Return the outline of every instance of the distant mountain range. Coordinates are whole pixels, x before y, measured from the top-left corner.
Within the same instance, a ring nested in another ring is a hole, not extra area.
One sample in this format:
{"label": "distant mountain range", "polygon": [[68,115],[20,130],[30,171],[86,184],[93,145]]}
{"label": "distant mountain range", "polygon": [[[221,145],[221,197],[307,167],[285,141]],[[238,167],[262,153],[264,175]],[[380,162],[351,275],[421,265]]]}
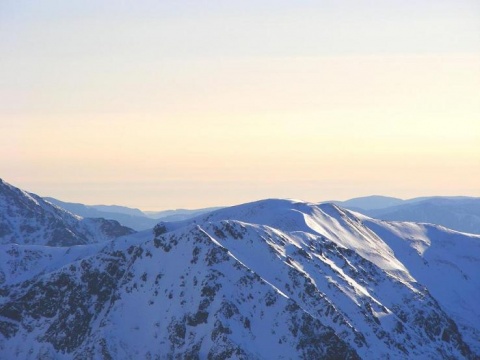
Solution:
{"label": "distant mountain range", "polygon": [[370,196],[354,198],[344,201],[328,201],[327,203],[331,202],[339,205],[345,208],[356,210],[370,210],[386,208],[392,206],[399,205],[406,201],[398,198],[384,196],[374,195]]}
{"label": "distant mountain range", "polygon": [[369,196],[335,203],[341,206],[375,218],[391,221],[406,221],[428,223],[441,225],[455,230],[469,233],[480,234],[480,198],[468,197],[424,197],[407,200],[403,200],[395,198],[379,196]]}
{"label": "distant mountain range", "polygon": [[139,231],[153,228],[159,221],[175,221],[187,219],[205,213],[218,209],[218,207],[192,210],[183,209],[173,210],[144,212],[138,209],[114,205],[87,205],[76,203],[64,202],[51,197],[46,197],[43,199],[49,202],[82,217],[95,218],[101,218],[115,220],[123,225]]}
{"label": "distant mountain range", "polygon": [[[38,234],[48,236],[52,221],[43,221],[45,211],[58,217],[62,227],[75,233],[82,219],[2,182],[0,202],[1,215],[18,225],[23,241],[15,245],[10,238],[0,246],[0,359],[198,359],[478,359],[480,355],[480,314],[477,307],[480,294],[480,235],[460,233],[436,225],[382,221],[330,204],[315,204],[290,200],[270,199],[221,209],[178,222],[160,222],[151,230],[135,233],[131,231],[110,241],[101,232],[83,246],[56,247],[22,244],[49,243]],[[33,221],[37,230],[32,238],[20,229],[26,221]]]}

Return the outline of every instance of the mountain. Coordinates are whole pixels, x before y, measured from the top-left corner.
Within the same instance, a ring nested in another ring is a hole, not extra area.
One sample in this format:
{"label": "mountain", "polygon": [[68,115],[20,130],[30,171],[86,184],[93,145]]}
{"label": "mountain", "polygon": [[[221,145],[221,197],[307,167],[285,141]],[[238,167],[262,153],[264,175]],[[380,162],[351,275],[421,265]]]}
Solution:
{"label": "mountain", "polygon": [[44,200],[35,194],[28,193],[9,184],[0,179],[0,244],[12,243],[57,246],[68,246],[112,240],[122,236],[134,233],[132,229],[123,226],[113,220],[81,218]]}
{"label": "mountain", "polygon": [[93,216],[91,215],[114,214],[118,214],[130,216],[135,217],[144,217],[147,215],[138,209],[121,206],[113,205],[86,205],[79,203],[64,202],[54,198],[50,197],[44,197],[44,200],[54,204],[67,210],[75,214],[85,217],[102,217],[100,216]]}
{"label": "mountain", "polygon": [[160,220],[167,221],[175,221],[184,220],[190,218],[218,209],[219,208],[209,208],[194,210],[179,209],[177,210],[168,210],[157,212],[143,212],[138,209],[114,205],[86,205],[79,203],[64,202],[54,198],[48,197],[44,197],[45,200],[74,214],[79,216],[91,218],[101,218],[115,220],[122,224],[135,230],[140,231],[153,228]]}
{"label": "mountain", "polygon": [[464,197],[428,197],[426,198],[417,198],[409,200],[405,200],[399,205],[389,206],[382,208],[368,208],[350,207],[351,201],[347,202],[347,208],[357,211],[372,217],[390,221],[407,221],[438,224],[458,231],[480,234],[480,198]]}
{"label": "mountain", "polygon": [[480,236],[465,234],[432,225],[381,221],[328,204],[313,204],[288,200],[271,199],[222,209],[186,221],[158,223],[153,232],[145,231],[110,242],[66,249],[38,246],[2,245],[0,253],[0,353],[4,358],[107,359],[203,358],[214,359],[363,359],[380,358],[403,359],[475,359],[480,357],[480,315],[477,304],[480,293]]}
{"label": "mountain", "polygon": [[357,209],[366,210],[380,209],[388,207],[402,204],[405,200],[400,199],[392,197],[381,196],[377,195],[361,197],[351,199],[344,201],[335,201],[334,203],[348,209],[357,210]]}
{"label": "mountain", "polygon": [[[118,221],[121,224],[137,231],[139,231],[153,228],[159,220],[150,218],[137,209],[133,209],[117,206],[87,205],[76,203],[65,202],[49,197],[43,198],[50,203],[65,209],[74,214],[79,216],[91,218],[100,218]],[[120,210],[122,212],[117,212],[116,210]],[[129,209],[133,211],[124,210],[126,209]]]}
{"label": "mountain", "polygon": [[452,197],[422,197],[405,200],[390,197],[380,196],[368,196],[366,197],[355,198],[345,201],[335,201],[334,203],[350,210],[356,211],[375,218],[391,221],[405,221],[438,224],[459,231],[477,234],[480,234],[480,198],[460,196]]}
{"label": "mountain", "polygon": [[145,211],[146,216],[159,220],[168,221],[179,221],[188,219],[207,213],[223,208],[221,207],[211,207],[209,208],[195,209],[191,210],[187,209],[182,209],[168,210],[156,212],[150,211]]}
{"label": "mountain", "polygon": [[112,213],[123,214],[133,216],[145,216],[145,213],[140,210],[135,208],[131,208],[123,206],[113,205],[92,205],[91,207],[99,211],[104,212],[108,212]]}

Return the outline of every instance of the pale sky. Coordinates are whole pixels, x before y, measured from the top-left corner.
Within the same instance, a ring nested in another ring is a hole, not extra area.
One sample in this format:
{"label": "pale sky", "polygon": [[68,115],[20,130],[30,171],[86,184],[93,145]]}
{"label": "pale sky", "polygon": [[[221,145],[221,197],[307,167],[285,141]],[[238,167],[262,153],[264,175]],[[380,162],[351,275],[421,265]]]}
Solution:
{"label": "pale sky", "polygon": [[17,186],[44,196],[89,204],[118,204],[152,210],[228,205],[270,197],[300,198],[311,202],[377,194],[407,198],[432,195],[457,195],[480,196],[480,0],[408,1],[200,1],[0,0],[0,177]]}

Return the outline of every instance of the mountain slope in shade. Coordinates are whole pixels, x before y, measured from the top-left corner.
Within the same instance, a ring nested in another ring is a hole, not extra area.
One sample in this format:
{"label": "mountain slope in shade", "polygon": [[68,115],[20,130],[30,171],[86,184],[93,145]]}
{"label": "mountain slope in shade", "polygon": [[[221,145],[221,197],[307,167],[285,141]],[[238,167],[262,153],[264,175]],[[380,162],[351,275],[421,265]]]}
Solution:
{"label": "mountain slope in shade", "polygon": [[95,218],[102,218],[117,221],[123,225],[131,228],[135,230],[140,231],[153,228],[160,220],[165,221],[176,221],[188,219],[220,208],[209,208],[193,210],[182,209],[161,211],[157,212],[143,212],[138,209],[112,205],[86,205],[79,203],[64,202],[54,198],[48,197],[44,197],[45,200],[74,214],[82,217]]}
{"label": "mountain slope in shade", "polygon": [[37,195],[28,193],[9,184],[0,179],[0,244],[12,243],[57,246],[67,246],[112,240],[122,236],[134,233],[132,229],[123,226],[112,220],[83,218],[74,215],[44,200]]}
{"label": "mountain slope in shade", "polygon": [[359,211],[369,216],[384,220],[397,221],[409,221],[427,223],[439,224],[455,230],[471,233],[480,234],[480,198],[450,198],[434,197],[397,206],[374,210]]}
{"label": "mountain slope in shade", "polygon": [[140,231],[153,228],[157,224],[159,220],[149,218],[138,209],[131,209],[122,207],[100,206],[93,206],[76,203],[65,202],[49,197],[45,198],[45,200],[74,214],[82,217],[95,218],[100,218],[117,221],[121,224],[137,231]]}
{"label": "mountain slope in shade", "polygon": [[[265,200],[224,209],[183,222],[158,224],[153,233],[144,232],[109,243],[70,248],[66,251],[56,248],[6,245],[1,253],[3,280],[0,287],[0,347],[6,357],[59,358],[234,358],[238,359],[303,358],[354,359],[358,358],[427,359],[473,359],[479,356],[475,299],[480,287],[474,275],[479,263],[479,236],[471,236],[432,226],[382,222],[327,204],[318,205],[286,200]],[[453,293],[461,291],[465,302],[460,303]],[[446,275],[441,284],[436,274]]]}
{"label": "mountain slope in shade", "polygon": [[469,233],[480,234],[480,198],[460,196],[446,197],[437,196],[431,197],[423,197],[406,200],[382,196],[368,196],[366,197],[356,198],[345,201],[338,201],[334,203],[344,208],[359,212],[368,216],[384,220],[393,221],[405,221],[438,224],[455,230]]}
{"label": "mountain slope in shade", "polygon": [[406,201],[398,198],[377,195],[368,196],[355,198],[344,201],[335,201],[334,203],[342,207],[350,209],[357,209],[368,210],[381,209],[402,204]]}
{"label": "mountain slope in shade", "polygon": [[222,208],[224,207],[208,207],[210,208],[192,209],[181,209],[158,211],[145,211],[146,216],[159,220],[168,221],[178,221],[185,220],[211,212]]}

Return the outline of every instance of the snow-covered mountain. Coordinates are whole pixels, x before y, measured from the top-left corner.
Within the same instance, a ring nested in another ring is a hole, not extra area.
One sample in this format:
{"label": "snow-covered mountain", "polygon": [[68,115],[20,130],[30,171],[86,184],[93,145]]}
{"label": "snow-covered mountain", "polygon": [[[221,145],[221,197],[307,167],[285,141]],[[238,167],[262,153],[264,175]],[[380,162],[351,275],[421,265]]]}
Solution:
{"label": "snow-covered mountain", "polygon": [[345,208],[379,219],[391,221],[406,221],[437,224],[459,231],[471,233],[480,234],[480,198],[468,197],[424,197],[405,200],[380,196],[369,196],[371,197],[356,198],[342,202],[334,202]]}
{"label": "snow-covered mountain", "polygon": [[108,359],[202,358],[221,359],[358,359],[386,358],[395,359],[475,359],[480,357],[480,310],[477,305],[480,294],[480,236],[459,233],[441,227],[408,223],[388,223],[345,210],[333,204],[311,204],[297,201],[272,199],[226,208],[186,221],[158,224],[152,233],[147,231],[123,237],[113,242],[68,248],[54,248],[38,246],[3,245],[0,249],[0,353],[4,358],[81,359],[103,358]]}
{"label": "snow-covered mountain", "polygon": [[94,218],[82,218],[52,204],[34,194],[28,193],[9,184],[0,179],[0,244],[12,243],[57,246],[67,246],[112,240],[122,236],[134,233],[132,229],[120,225],[117,221]]}
{"label": "snow-covered mountain", "polygon": [[406,204],[362,212],[367,215],[384,220],[397,221],[409,221],[438,224],[460,231],[471,233],[480,234],[480,198],[449,198],[436,197],[429,198],[415,202],[407,202]]}

